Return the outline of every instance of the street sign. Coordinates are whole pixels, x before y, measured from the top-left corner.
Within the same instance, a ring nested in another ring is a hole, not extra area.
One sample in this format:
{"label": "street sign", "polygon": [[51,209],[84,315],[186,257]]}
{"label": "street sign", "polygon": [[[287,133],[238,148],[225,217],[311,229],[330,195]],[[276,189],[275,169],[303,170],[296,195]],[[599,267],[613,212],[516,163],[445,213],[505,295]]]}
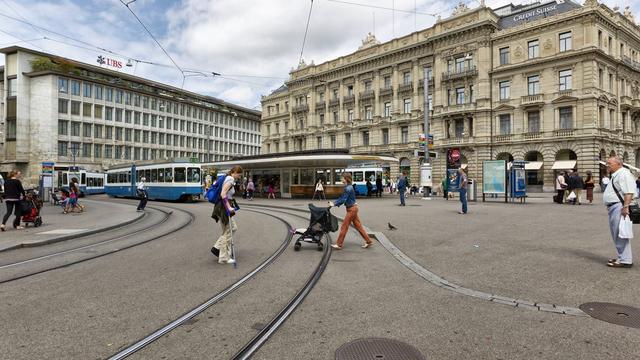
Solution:
{"label": "street sign", "polygon": [[42,162],[42,174],[53,174],[54,170],[54,167],[55,163],[53,162]]}

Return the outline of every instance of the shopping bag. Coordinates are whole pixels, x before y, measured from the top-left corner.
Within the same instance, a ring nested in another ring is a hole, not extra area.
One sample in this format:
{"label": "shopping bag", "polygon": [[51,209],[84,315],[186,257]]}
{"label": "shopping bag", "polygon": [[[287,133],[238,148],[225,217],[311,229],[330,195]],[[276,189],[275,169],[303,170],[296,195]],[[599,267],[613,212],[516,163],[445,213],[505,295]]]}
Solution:
{"label": "shopping bag", "polygon": [[620,219],[619,228],[619,232],[618,236],[621,238],[626,239],[632,239],[633,237],[633,225],[631,220],[629,216],[625,216]]}
{"label": "shopping bag", "polygon": [[576,196],[575,192],[572,191],[567,197],[567,200],[571,201],[572,200],[576,199]]}

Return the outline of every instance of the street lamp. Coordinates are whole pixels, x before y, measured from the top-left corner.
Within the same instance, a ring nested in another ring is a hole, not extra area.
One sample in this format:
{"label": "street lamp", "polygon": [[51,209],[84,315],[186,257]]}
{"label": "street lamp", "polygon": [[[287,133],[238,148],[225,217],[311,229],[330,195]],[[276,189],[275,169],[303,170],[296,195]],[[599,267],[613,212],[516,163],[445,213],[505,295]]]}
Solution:
{"label": "street lamp", "polygon": [[430,200],[431,188],[433,184],[432,179],[432,169],[429,150],[429,140],[430,136],[429,119],[430,112],[429,103],[429,93],[430,67],[424,67],[424,112],[423,110],[424,118],[424,133],[425,137],[424,154],[424,161],[420,169],[420,184],[423,188],[423,200]]}
{"label": "street lamp", "polygon": [[76,158],[79,153],[79,149],[77,145],[79,145],[76,143],[71,143],[70,147],[69,145],[70,152],[72,156],[73,162],[73,168],[72,168],[74,172],[77,171],[76,162]]}

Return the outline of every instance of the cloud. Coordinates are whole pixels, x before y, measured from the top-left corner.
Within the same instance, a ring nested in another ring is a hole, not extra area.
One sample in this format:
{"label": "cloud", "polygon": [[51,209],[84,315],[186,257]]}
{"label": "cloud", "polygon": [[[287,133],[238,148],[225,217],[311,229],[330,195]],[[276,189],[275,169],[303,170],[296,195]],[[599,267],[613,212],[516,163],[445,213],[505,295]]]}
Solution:
{"label": "cloud", "polygon": [[[214,96],[230,102],[252,108],[260,104],[260,97],[279,87],[288,78],[290,69],[298,64],[311,1],[269,0],[181,0],[139,0],[130,5],[181,67],[202,70],[210,76],[190,76],[185,79],[185,89]],[[0,8],[0,13],[16,17],[16,12],[31,22],[86,42],[123,54],[120,59],[134,58],[148,60],[169,66],[157,66],[140,63],[122,71],[180,87],[183,81],[182,76],[129,12],[119,1],[87,0],[4,0],[12,6]],[[387,41],[433,25],[436,17],[424,13],[448,16],[458,1],[434,0],[347,0],[353,2],[386,8],[394,4],[397,11],[346,4],[336,0],[315,0],[303,56],[307,64],[312,60],[317,64],[354,52],[368,32],[373,32],[380,41]],[[31,42],[30,47],[40,46],[44,51],[94,64],[97,55],[105,52],[96,49],[88,50],[49,40]],[[0,29],[25,39],[46,37],[72,44],[72,40],[34,29],[24,24],[0,17]],[[487,0],[486,5],[494,8],[508,4],[511,0]],[[18,40],[0,32],[0,44],[14,43]],[[635,13],[640,19],[640,1],[636,0],[631,2]],[[466,0],[470,7],[477,7],[480,0]],[[603,0],[610,7],[616,5],[615,0]],[[211,77],[211,72],[221,73],[222,77]],[[405,13],[416,8],[417,14]]]}

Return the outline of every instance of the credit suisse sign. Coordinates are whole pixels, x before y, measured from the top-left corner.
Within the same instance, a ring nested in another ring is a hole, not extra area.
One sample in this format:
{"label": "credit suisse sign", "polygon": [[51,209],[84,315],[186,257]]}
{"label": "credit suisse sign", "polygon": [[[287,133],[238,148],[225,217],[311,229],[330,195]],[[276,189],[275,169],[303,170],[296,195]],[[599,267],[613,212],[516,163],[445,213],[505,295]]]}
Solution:
{"label": "credit suisse sign", "polygon": [[581,7],[581,6],[569,0],[557,0],[557,1],[544,4],[538,7],[529,9],[518,13],[511,14],[500,19],[499,24],[501,28],[506,28],[516,26],[528,21],[536,20],[540,18],[554,15],[575,9]]}
{"label": "credit suisse sign", "polygon": [[123,65],[122,61],[117,60],[113,59],[100,55],[99,55],[97,59],[97,63],[101,65],[104,65],[118,69],[122,69]]}

